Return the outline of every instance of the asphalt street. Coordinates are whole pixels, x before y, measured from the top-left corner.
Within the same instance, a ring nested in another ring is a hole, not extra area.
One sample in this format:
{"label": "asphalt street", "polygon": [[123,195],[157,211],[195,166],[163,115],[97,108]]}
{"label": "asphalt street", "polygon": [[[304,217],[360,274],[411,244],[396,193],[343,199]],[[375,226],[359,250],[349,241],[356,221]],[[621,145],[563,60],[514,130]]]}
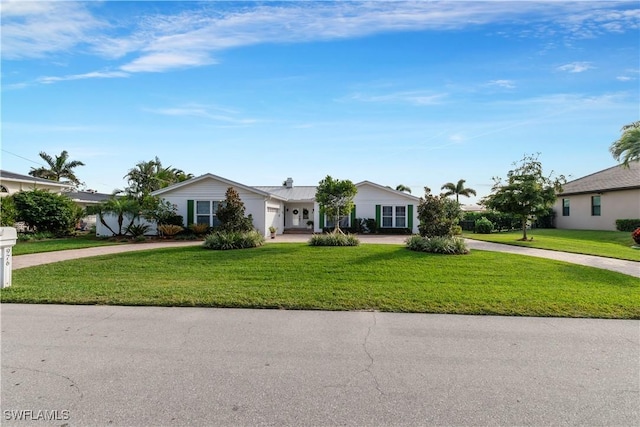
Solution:
{"label": "asphalt street", "polygon": [[[187,308],[36,305],[1,304],[2,425],[129,426],[235,425],[314,426],[354,425],[363,426],[414,425],[428,426],[553,425],[640,426],[640,321],[627,320],[572,319],[351,312],[294,311]],[[58,420],[45,422],[47,416]]]}

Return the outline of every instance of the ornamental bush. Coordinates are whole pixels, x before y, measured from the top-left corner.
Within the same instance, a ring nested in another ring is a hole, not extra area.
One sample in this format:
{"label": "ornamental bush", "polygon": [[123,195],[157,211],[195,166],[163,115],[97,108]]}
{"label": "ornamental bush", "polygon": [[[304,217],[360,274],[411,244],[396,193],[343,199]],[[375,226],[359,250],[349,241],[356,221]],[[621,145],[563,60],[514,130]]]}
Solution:
{"label": "ornamental bush", "polygon": [[462,238],[454,237],[432,237],[430,238],[414,235],[406,240],[406,247],[411,250],[415,251],[451,255],[460,255],[469,253],[469,250]]}
{"label": "ornamental bush", "polygon": [[357,237],[351,234],[347,234],[332,232],[333,233],[321,234],[314,234],[309,241],[309,245],[314,246],[358,246],[360,242]]}
{"label": "ornamental bush", "polygon": [[15,221],[23,221],[30,227],[39,232],[50,232],[57,236],[67,235],[73,232],[77,221],[82,213],[78,206],[70,199],[65,196],[38,189],[28,191],[22,191],[12,195],[16,210]]}
{"label": "ornamental bush", "polygon": [[492,222],[487,219],[486,217],[481,217],[483,218],[478,219],[475,224],[475,232],[479,234],[490,234],[494,230],[494,226]]}
{"label": "ornamental bush", "polygon": [[633,231],[632,233],[632,237],[634,241],[637,245],[640,245],[640,227]]}
{"label": "ornamental bush", "polygon": [[619,232],[620,231],[632,232],[638,228],[640,228],[640,219],[617,219],[616,222],[616,228]]}
{"label": "ornamental bush", "polygon": [[242,232],[240,231],[216,231],[208,235],[203,243],[203,247],[207,249],[220,250],[226,250],[252,248],[261,246],[264,244],[265,240],[264,236],[255,230]]}

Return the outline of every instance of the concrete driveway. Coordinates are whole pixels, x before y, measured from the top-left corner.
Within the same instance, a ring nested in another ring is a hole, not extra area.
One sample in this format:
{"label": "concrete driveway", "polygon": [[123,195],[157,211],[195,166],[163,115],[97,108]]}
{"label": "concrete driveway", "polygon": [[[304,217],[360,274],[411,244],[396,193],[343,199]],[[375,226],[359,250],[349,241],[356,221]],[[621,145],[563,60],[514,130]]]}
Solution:
{"label": "concrete driveway", "polygon": [[[1,305],[2,336],[2,425],[135,426],[231,425],[318,426],[349,425],[367,426],[410,425],[553,425],[640,426],[640,321],[376,313],[96,306]],[[51,424],[40,421],[17,421],[18,417],[30,419],[48,414],[59,419]]]}

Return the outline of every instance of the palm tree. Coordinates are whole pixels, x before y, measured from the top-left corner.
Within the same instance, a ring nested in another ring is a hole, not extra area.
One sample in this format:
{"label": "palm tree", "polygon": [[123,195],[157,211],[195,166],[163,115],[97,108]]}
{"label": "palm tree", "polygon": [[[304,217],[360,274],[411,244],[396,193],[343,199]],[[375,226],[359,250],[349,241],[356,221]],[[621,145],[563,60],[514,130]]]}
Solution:
{"label": "palm tree", "polygon": [[54,181],[60,182],[63,178],[69,181],[61,181],[64,183],[71,183],[75,186],[79,185],[80,183],[73,170],[76,167],[86,165],[80,161],[69,161],[69,157],[68,153],[65,149],[59,156],[56,155],[54,160],[51,156],[44,152],[40,152],[39,155],[48,165],[48,167],[33,168],[29,173],[29,175],[40,178],[48,179]]}
{"label": "palm tree", "polygon": [[441,187],[441,190],[448,190],[443,193],[444,198],[451,195],[456,195],[456,201],[459,205],[459,196],[462,195],[466,197],[470,197],[471,195],[475,196],[476,192],[473,188],[464,188],[465,179],[461,179],[455,184],[449,182],[445,184]]}
{"label": "palm tree", "polygon": [[640,160],[640,121],[637,121],[630,124],[623,126],[621,130],[623,133],[621,137],[611,145],[609,149],[615,160],[619,161],[623,157],[622,166],[629,168],[629,161],[636,161]]}
{"label": "palm tree", "polygon": [[188,174],[181,170],[176,168],[168,167],[163,167],[160,159],[156,156],[153,160],[140,162],[123,177],[128,180],[129,186],[126,191],[130,194],[140,199],[152,192],[172,184],[192,178],[193,174]]}
{"label": "palm tree", "polygon": [[[137,201],[127,196],[121,197],[112,196],[111,198],[101,203],[98,207],[97,212],[99,220],[114,236],[121,236],[122,234],[124,218],[129,216],[131,219],[130,224],[124,230],[128,229],[140,215],[140,206]],[[118,230],[116,233],[107,223],[104,218],[105,214],[111,214],[117,216]]]}
{"label": "palm tree", "polygon": [[407,192],[407,193],[411,193],[411,188],[402,184],[400,184],[396,186],[396,191]]}

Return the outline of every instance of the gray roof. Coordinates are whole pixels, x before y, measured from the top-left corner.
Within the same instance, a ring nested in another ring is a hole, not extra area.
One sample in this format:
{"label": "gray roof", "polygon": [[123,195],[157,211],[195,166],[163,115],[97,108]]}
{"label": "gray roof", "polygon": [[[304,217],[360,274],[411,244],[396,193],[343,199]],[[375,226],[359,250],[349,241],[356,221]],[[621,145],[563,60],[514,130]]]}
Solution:
{"label": "gray roof", "polygon": [[291,201],[311,201],[315,199],[315,195],[317,190],[317,186],[295,186],[291,188],[287,188],[286,186],[253,186],[257,189]]}
{"label": "gray roof", "polygon": [[68,187],[68,185],[66,184],[50,180],[16,173],[4,170],[0,170],[0,180],[9,180],[27,182],[32,182],[64,187]]}
{"label": "gray roof", "polygon": [[630,162],[629,168],[618,165],[586,176],[569,182],[564,185],[562,195],[577,194],[640,188],[640,162]]}
{"label": "gray roof", "polygon": [[92,192],[87,192],[81,191],[83,192],[68,192],[64,194],[73,200],[77,201],[92,202],[97,202],[95,203],[101,202],[107,200],[113,196],[111,194]]}

